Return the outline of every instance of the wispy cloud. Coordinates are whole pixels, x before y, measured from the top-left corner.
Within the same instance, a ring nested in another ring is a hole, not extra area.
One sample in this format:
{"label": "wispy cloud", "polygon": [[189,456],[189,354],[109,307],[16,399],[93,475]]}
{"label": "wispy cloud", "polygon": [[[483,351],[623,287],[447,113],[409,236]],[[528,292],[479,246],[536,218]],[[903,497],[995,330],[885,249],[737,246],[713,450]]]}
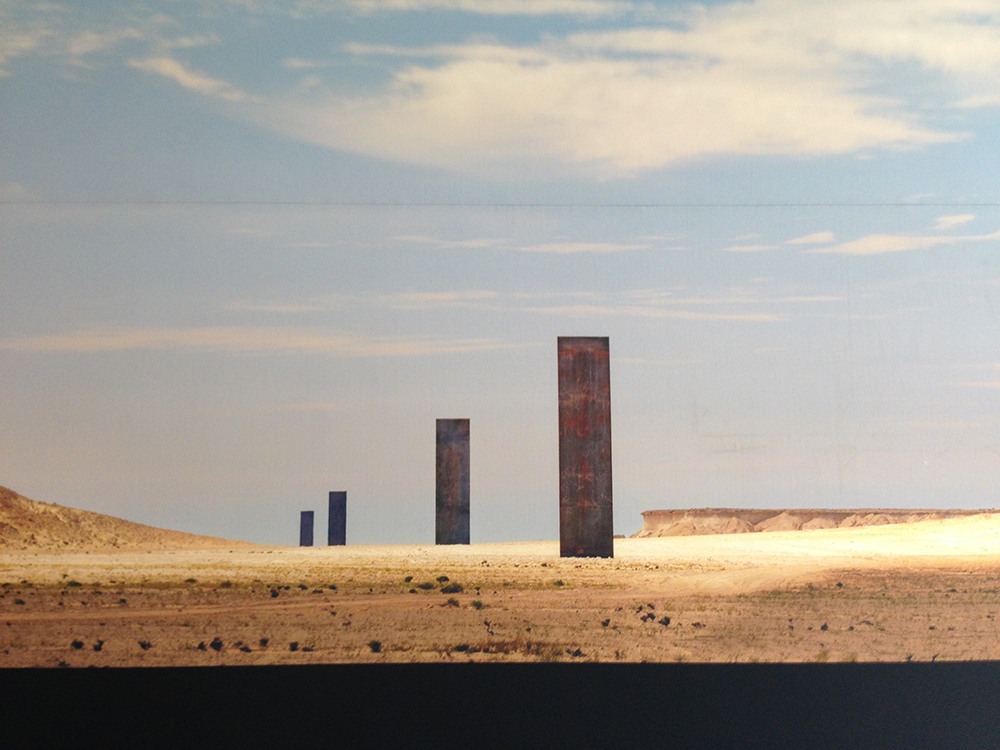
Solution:
{"label": "wispy cloud", "polygon": [[412,11],[458,11],[477,14],[515,16],[520,15],[535,16],[558,15],[587,16],[604,16],[621,14],[632,9],[635,4],[618,0],[349,0],[351,6],[361,13]]}
{"label": "wispy cloud", "polygon": [[469,290],[465,291],[427,292],[400,293],[381,296],[381,300],[390,307],[397,309],[411,310],[426,309],[434,309],[458,307],[475,307],[498,300],[500,296],[498,292],[485,290]]}
{"label": "wispy cloud", "polygon": [[784,316],[772,313],[754,312],[715,312],[669,309],[649,306],[609,305],[562,305],[560,306],[542,306],[527,308],[531,312],[575,318],[614,317],[619,316],[641,318],[689,320],[690,321],[775,322],[785,320]]}
{"label": "wispy cloud", "polygon": [[972,221],[976,218],[974,214],[961,214],[957,215],[950,215],[938,217],[935,223],[935,229],[945,231],[968,223]]}
{"label": "wispy cloud", "polygon": [[964,243],[1000,239],[1000,231],[982,235],[913,235],[891,234],[873,234],[847,242],[824,247],[810,249],[803,252],[814,254],[833,254],[861,256],[900,252],[910,252]]}
{"label": "wispy cloud", "polygon": [[443,249],[471,249],[502,248],[508,246],[508,241],[496,238],[477,238],[451,239],[421,235],[398,235],[390,238],[397,242],[415,245],[425,245]]}
{"label": "wispy cloud", "polygon": [[261,354],[313,354],[343,357],[405,357],[473,352],[511,348],[513,344],[485,339],[464,339],[365,337],[332,334],[314,330],[273,327],[198,327],[191,328],[94,329],[75,332],[0,341],[0,350],[46,353],[91,353],[152,350]]}
{"label": "wispy cloud", "polygon": [[576,254],[606,254],[647,250],[653,248],[652,240],[627,242],[589,241],[566,241],[533,243],[515,242],[511,240],[490,238],[446,239],[420,235],[394,236],[395,241],[411,244],[427,245],[442,249],[499,249],[530,253],[565,255]]}
{"label": "wispy cloud", "polygon": [[565,304],[538,304],[525,307],[528,312],[579,318],[621,316],[638,318],[698,321],[764,322],[779,322],[789,319],[785,307],[793,305],[825,304],[842,301],[841,297],[833,295],[794,295],[767,297],[745,292],[733,292],[712,296],[686,296],[667,291],[648,289],[636,290],[612,297],[597,295],[586,301],[575,301]]}
{"label": "wispy cloud", "polygon": [[802,245],[821,244],[834,242],[836,238],[833,232],[829,231],[820,231],[791,239],[786,241],[786,244],[793,245]]}
{"label": "wispy cloud", "polygon": [[546,243],[523,245],[515,248],[521,252],[536,253],[567,254],[587,253],[594,254],[603,254],[636,251],[649,249],[649,244],[631,243],[589,242],[556,242],[554,243]]}
{"label": "wispy cloud", "polygon": [[723,252],[738,253],[751,253],[766,252],[774,250],[776,246],[764,244],[745,244],[741,245],[733,245],[722,248]]}
{"label": "wispy cloud", "polygon": [[239,88],[227,82],[190,69],[176,59],[169,57],[152,57],[146,58],[129,60],[129,66],[143,71],[153,73],[173,81],[183,87],[202,95],[218,98],[230,102],[238,102],[245,101],[251,98]]}

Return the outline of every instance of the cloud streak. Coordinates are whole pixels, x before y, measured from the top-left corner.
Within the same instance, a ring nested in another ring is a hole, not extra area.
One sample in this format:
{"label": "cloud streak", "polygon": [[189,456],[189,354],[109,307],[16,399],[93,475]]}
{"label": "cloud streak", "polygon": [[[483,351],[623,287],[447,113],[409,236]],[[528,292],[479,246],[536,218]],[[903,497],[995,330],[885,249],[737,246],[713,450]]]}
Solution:
{"label": "cloud streak", "polygon": [[962,235],[958,236],[932,235],[872,234],[847,242],[826,247],[814,248],[804,251],[810,254],[833,254],[855,256],[863,256],[902,252],[910,252],[965,243],[1000,239],[1000,231],[982,235]]}
{"label": "cloud streak", "polygon": [[633,7],[633,3],[616,0],[350,0],[350,4],[359,12],[369,14],[391,12],[458,11],[472,14],[518,16],[568,15],[589,17],[615,15],[627,12]]}
{"label": "cloud streak", "polygon": [[198,351],[231,354],[313,354],[343,357],[407,357],[475,352],[510,348],[514,345],[487,339],[464,339],[365,337],[325,333],[320,331],[278,327],[196,327],[190,328],[94,329],[65,334],[58,334],[0,341],[0,351],[89,354],[107,352],[142,351]]}
{"label": "cloud streak", "polygon": [[202,95],[221,99],[230,102],[248,101],[251,97],[237,87],[227,82],[190,69],[172,57],[151,57],[147,58],[129,60],[128,65],[133,68],[158,75],[174,82],[186,89]]}

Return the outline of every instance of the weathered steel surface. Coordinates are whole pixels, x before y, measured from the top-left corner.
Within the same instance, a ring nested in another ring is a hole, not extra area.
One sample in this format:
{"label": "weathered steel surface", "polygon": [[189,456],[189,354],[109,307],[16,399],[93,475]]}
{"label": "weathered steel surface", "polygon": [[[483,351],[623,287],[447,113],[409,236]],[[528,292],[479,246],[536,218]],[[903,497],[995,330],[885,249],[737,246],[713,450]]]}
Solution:
{"label": "weathered steel surface", "polygon": [[565,557],[613,557],[611,428],[609,342],[608,337],[558,337],[558,354],[560,509],[560,556]]}
{"label": "weathered steel surface", "polygon": [[300,520],[300,537],[299,546],[306,547],[312,547],[313,545],[314,511],[301,511]]}
{"label": "weathered steel surface", "polygon": [[346,546],[346,509],[347,495],[346,491],[329,491],[329,508],[328,537],[327,542],[329,546]]}
{"label": "weathered steel surface", "polygon": [[470,544],[470,419],[438,419],[436,423],[436,519],[435,544]]}

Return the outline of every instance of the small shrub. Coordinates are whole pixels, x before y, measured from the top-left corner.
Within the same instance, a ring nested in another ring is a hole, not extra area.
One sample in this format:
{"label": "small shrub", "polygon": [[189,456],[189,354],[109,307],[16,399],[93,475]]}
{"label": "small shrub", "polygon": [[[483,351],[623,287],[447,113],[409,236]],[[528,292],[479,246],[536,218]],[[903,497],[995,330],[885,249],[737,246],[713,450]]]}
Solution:
{"label": "small shrub", "polygon": [[436,579],[438,583],[445,583],[449,581],[449,577],[445,575],[442,575],[437,577],[437,579]]}
{"label": "small shrub", "polygon": [[484,605],[482,601],[477,599],[472,602],[471,605],[474,609],[478,610],[483,609]]}
{"label": "small shrub", "polygon": [[382,643],[377,640],[371,640],[367,645],[373,653],[379,653],[382,647]]}
{"label": "small shrub", "polygon": [[554,582],[554,586],[561,587],[565,586],[565,582],[561,579],[559,579]]}
{"label": "small shrub", "polygon": [[289,650],[293,652],[294,652],[298,651],[299,647],[299,642],[295,641],[289,643]]}
{"label": "small shrub", "polygon": [[464,643],[455,646],[453,650],[457,652],[466,652],[470,650],[470,645]]}
{"label": "small shrub", "polygon": [[441,591],[443,593],[449,594],[452,593],[459,593],[463,591],[463,586],[456,582],[442,586]]}
{"label": "small shrub", "polygon": [[67,588],[68,587],[74,588],[78,587],[80,587],[83,585],[81,583],[75,580],[71,580],[66,583]]}
{"label": "small shrub", "polygon": [[217,652],[221,651],[224,646],[223,641],[217,636],[211,641],[210,646],[213,650]]}
{"label": "small shrub", "polygon": [[140,640],[138,643],[141,649],[145,651],[150,649],[152,645],[151,642],[144,640]]}
{"label": "small shrub", "polygon": [[278,589],[279,588],[271,588],[270,590],[270,594],[271,598],[276,598],[278,597],[280,593]]}
{"label": "small shrub", "polygon": [[259,643],[262,648],[266,648],[267,647],[269,643],[269,639],[266,637],[260,639]]}
{"label": "small shrub", "polygon": [[84,644],[82,641],[78,640],[73,640],[71,643],[72,648],[75,650],[79,650],[83,648]]}
{"label": "small shrub", "polygon": [[[220,584],[220,588],[222,588],[226,589],[231,588],[233,584],[232,583],[231,581],[227,580],[228,581],[224,581]],[[189,582],[195,582],[194,579],[189,579],[188,583]]]}
{"label": "small shrub", "polygon": [[422,582],[424,583],[419,583],[416,587],[423,590],[430,590],[435,588],[435,584],[428,582]]}
{"label": "small shrub", "polygon": [[671,618],[669,616],[665,616],[658,620],[658,623],[665,627],[669,626],[671,622]]}
{"label": "small shrub", "polygon": [[104,642],[103,640],[97,640],[93,645],[93,652],[101,652],[103,648]]}
{"label": "small shrub", "polygon": [[190,577],[186,579],[185,578],[185,583],[189,584],[193,584],[197,582],[197,579],[193,578],[194,577]]}
{"label": "small shrub", "polygon": [[205,651],[207,650],[207,646],[205,642],[203,641],[197,645],[197,649],[201,651]]}
{"label": "small shrub", "polygon": [[300,590],[306,590],[309,588],[306,584],[302,583],[301,583],[297,585]]}
{"label": "small shrub", "polygon": [[445,606],[459,607],[459,601],[454,598],[450,598],[446,601]]}
{"label": "small shrub", "polygon": [[404,578],[404,583],[409,583],[413,581],[413,575],[409,575]]}

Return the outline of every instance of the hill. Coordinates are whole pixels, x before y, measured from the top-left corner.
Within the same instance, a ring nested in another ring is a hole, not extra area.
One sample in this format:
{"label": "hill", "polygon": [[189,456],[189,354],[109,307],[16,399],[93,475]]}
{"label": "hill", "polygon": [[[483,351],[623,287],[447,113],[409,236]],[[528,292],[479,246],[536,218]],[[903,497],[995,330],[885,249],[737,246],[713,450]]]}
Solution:
{"label": "hill", "polygon": [[28,499],[5,487],[0,486],[0,551],[37,550],[86,551],[112,549],[188,549],[220,546],[247,545],[246,543],[158,528],[98,513]]}
{"label": "hill", "polygon": [[701,508],[701,509],[650,510],[642,512],[643,526],[633,537],[656,537],[802,530],[870,526],[903,523],[977,515],[992,512],[985,510],[928,509],[784,509]]}

